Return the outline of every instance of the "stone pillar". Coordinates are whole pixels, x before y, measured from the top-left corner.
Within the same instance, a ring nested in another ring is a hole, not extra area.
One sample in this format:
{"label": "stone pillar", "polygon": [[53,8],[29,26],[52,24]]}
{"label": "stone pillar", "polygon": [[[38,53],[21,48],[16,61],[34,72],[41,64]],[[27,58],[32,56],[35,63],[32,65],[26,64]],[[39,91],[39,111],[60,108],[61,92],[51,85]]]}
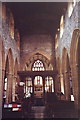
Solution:
{"label": "stone pillar", "polygon": [[56,92],[56,79],[53,77],[54,88],[54,92]]}
{"label": "stone pillar", "polygon": [[45,77],[42,77],[43,81],[43,94],[45,94]]}
{"label": "stone pillar", "polygon": [[2,66],[3,68],[2,64],[3,60],[2,62],[2,38],[1,40],[2,34],[2,2],[0,2],[0,120],[2,119],[2,107],[3,93],[3,83],[2,79],[3,81],[2,76]]}
{"label": "stone pillar", "polygon": [[58,91],[57,95],[59,100],[61,100],[61,85],[60,78],[60,74],[57,75],[58,82],[58,86],[57,91]]}
{"label": "stone pillar", "polygon": [[2,104],[3,96],[2,98],[3,94],[3,86],[2,82],[3,84],[2,79],[2,70],[0,65],[0,120],[2,117]]}
{"label": "stone pillar", "polygon": [[3,89],[3,93],[1,94],[4,94],[4,82],[5,70],[3,68],[2,73],[2,79]]}
{"label": "stone pillar", "polygon": [[66,100],[70,101],[71,100],[71,96],[69,95],[71,95],[70,84],[69,74],[67,70],[64,74],[64,78],[65,84],[64,82],[65,86],[65,94]]}
{"label": "stone pillar", "polygon": [[59,86],[58,91],[61,92],[61,86],[60,79],[60,75],[59,73],[58,78]]}
{"label": "stone pillar", "polygon": [[24,96],[25,94],[26,96],[26,78],[25,78],[24,82],[25,80],[25,85],[24,86],[25,88],[24,87],[25,90]]}
{"label": "stone pillar", "polygon": [[34,81],[35,77],[32,77],[32,86],[33,96],[34,94]]}
{"label": "stone pillar", "polygon": [[12,87],[13,75],[9,73],[8,76],[8,84],[7,93],[7,97],[6,102],[9,103],[12,101]]}
{"label": "stone pillar", "polygon": [[77,113],[76,113],[78,117],[79,113],[78,112],[80,111],[80,69],[78,65],[74,65],[71,70],[72,70],[72,79],[73,87],[73,91],[74,99],[75,107],[77,111],[76,110]]}
{"label": "stone pillar", "polygon": [[54,84],[54,91],[57,93],[58,92],[59,84],[58,73],[54,78],[53,76]]}
{"label": "stone pillar", "polygon": [[61,86],[60,79],[60,75],[58,73],[55,77],[54,81],[55,85],[54,88],[55,86],[54,90],[58,97],[58,99],[61,99]]}
{"label": "stone pillar", "polygon": [[80,64],[76,65],[76,66],[78,69],[78,95],[77,93],[78,97],[77,95],[78,99],[78,116],[80,119]]}
{"label": "stone pillar", "polygon": [[61,87],[61,91],[63,94],[62,96],[61,94],[61,99],[64,99],[65,101],[65,95],[64,82],[64,74],[62,74],[64,73],[60,74],[60,81]]}
{"label": "stone pillar", "polygon": [[62,73],[61,78],[63,79],[63,83],[64,93],[65,96],[65,73]]}
{"label": "stone pillar", "polygon": [[[3,82],[2,79],[3,81],[2,76],[2,42],[0,38],[0,120],[2,119],[2,107],[3,95]],[[1,2],[0,4],[0,11],[1,9]]]}
{"label": "stone pillar", "polygon": [[15,76],[13,77],[12,88],[12,101],[15,101],[15,97],[16,87],[16,82],[17,76]]}

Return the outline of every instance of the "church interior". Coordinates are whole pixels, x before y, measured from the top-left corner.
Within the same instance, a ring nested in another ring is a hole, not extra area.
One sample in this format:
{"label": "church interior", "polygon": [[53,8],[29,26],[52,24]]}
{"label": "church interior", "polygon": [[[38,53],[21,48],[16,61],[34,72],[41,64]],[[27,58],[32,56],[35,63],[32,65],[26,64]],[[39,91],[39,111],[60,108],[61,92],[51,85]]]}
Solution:
{"label": "church interior", "polygon": [[47,118],[79,118],[80,116],[80,59],[79,55],[80,45],[80,2],[77,2],[77,0],[73,0],[70,2],[4,2],[0,3],[0,119],[13,118],[42,118],[40,119]]}

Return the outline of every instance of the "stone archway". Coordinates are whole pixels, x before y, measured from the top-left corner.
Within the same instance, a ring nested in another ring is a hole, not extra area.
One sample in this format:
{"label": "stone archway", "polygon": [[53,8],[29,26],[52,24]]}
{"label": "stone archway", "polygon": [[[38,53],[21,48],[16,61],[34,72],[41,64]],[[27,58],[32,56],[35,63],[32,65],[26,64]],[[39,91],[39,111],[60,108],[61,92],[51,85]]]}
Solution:
{"label": "stone archway", "polygon": [[21,65],[21,69],[24,70],[26,62],[27,62],[31,61],[33,57],[37,54],[41,55],[47,59],[49,62],[50,60],[51,66],[53,63],[51,61],[51,56],[42,51],[35,51],[31,53],[29,53],[25,58],[25,54],[23,57],[25,59],[21,61],[23,61]]}
{"label": "stone archway", "polygon": [[49,60],[43,55],[38,53],[35,54],[29,58],[29,59],[26,63],[26,68],[27,70],[31,70],[31,68],[33,64],[36,60],[41,60],[43,63],[47,71],[48,70],[53,70],[53,67]]}
{"label": "stone archway", "polygon": [[6,66],[8,65],[7,69],[8,67],[7,75],[7,92],[6,103],[10,103],[12,100],[12,88],[13,74],[13,64],[14,66],[13,62],[14,62],[13,58],[12,51],[13,50],[9,49],[6,59],[5,70],[6,72]]}
{"label": "stone archway", "polygon": [[65,48],[63,48],[62,59],[62,71],[63,81],[64,89],[65,99],[69,101],[70,101],[71,94],[70,85],[70,66],[69,57],[67,51],[67,49]]}
{"label": "stone archway", "polygon": [[75,107],[80,110],[80,57],[79,53],[80,49],[80,29],[75,29],[72,36],[71,48],[70,51],[71,69],[72,75],[73,85],[73,89],[74,99]]}

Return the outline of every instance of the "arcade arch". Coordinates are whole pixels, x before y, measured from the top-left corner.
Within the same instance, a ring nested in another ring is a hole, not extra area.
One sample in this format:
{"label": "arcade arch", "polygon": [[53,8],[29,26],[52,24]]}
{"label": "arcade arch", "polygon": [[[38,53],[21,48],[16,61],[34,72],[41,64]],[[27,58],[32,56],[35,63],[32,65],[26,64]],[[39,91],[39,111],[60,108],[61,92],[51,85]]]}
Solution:
{"label": "arcade arch", "polygon": [[80,99],[80,78],[79,80],[80,76],[80,57],[79,53],[80,49],[80,29],[75,29],[73,32],[71,44],[70,55],[71,69],[72,74],[73,88],[74,99],[75,107],[79,109],[80,109],[80,103],[79,105]]}
{"label": "arcade arch", "polygon": [[71,72],[71,68],[69,58],[67,51],[67,49],[65,48],[63,48],[62,61],[62,77],[63,77],[61,81],[61,88],[63,85],[64,96],[65,94],[65,99],[70,101],[71,99],[72,101],[71,97],[72,99],[73,91],[73,86],[72,79],[71,75],[72,77]]}
{"label": "arcade arch", "polygon": [[[8,54],[6,58],[5,70],[4,79],[4,96],[7,97],[3,99],[5,99],[4,102],[8,103],[12,101],[12,89],[13,75],[13,61],[14,63],[13,58],[12,51],[13,50],[9,49]],[[6,94],[6,95],[5,96],[5,94]]]}

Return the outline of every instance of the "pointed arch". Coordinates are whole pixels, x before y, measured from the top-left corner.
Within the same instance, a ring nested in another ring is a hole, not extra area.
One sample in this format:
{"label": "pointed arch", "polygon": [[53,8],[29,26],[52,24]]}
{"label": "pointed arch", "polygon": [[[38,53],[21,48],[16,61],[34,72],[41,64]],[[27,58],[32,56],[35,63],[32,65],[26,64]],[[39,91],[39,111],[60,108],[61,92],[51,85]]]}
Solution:
{"label": "pointed arch", "polygon": [[71,70],[69,56],[66,48],[64,46],[62,54],[62,67],[61,65],[62,69],[62,77],[63,75],[62,82],[64,90],[65,98],[65,99],[70,101],[71,100],[71,96],[70,83],[70,78]]}
{"label": "pointed arch", "polygon": [[51,63],[52,65],[53,63],[53,61],[51,59],[51,55],[47,54],[44,52],[40,50],[36,50],[32,52],[27,55],[27,56],[26,58],[24,54],[23,58],[25,59],[22,60],[23,62],[21,66],[21,69],[25,70],[24,69],[26,62],[26,61],[30,61],[28,60],[37,53],[42,55],[46,57]]}
{"label": "pointed arch", "polygon": [[4,83],[7,77],[7,84],[6,97],[6,103],[8,103],[12,101],[12,90],[13,76],[14,68],[13,67],[14,63],[13,56],[11,48],[8,50],[8,53],[6,57],[5,68],[5,72]]}
{"label": "pointed arch", "polygon": [[38,53],[34,54],[34,55],[30,57],[26,63],[26,67],[30,69],[28,70],[31,70],[31,68],[35,61],[39,60],[43,62],[44,65],[46,70],[53,70],[53,67],[49,60],[43,55]]}
{"label": "pointed arch", "polygon": [[77,109],[80,109],[80,103],[79,105],[80,101],[80,66],[79,68],[80,64],[80,52],[79,54],[80,48],[80,29],[76,29],[73,31],[71,44],[70,53],[70,60],[71,66],[72,70],[71,68],[72,73],[73,87],[73,91],[74,95],[75,105]]}

